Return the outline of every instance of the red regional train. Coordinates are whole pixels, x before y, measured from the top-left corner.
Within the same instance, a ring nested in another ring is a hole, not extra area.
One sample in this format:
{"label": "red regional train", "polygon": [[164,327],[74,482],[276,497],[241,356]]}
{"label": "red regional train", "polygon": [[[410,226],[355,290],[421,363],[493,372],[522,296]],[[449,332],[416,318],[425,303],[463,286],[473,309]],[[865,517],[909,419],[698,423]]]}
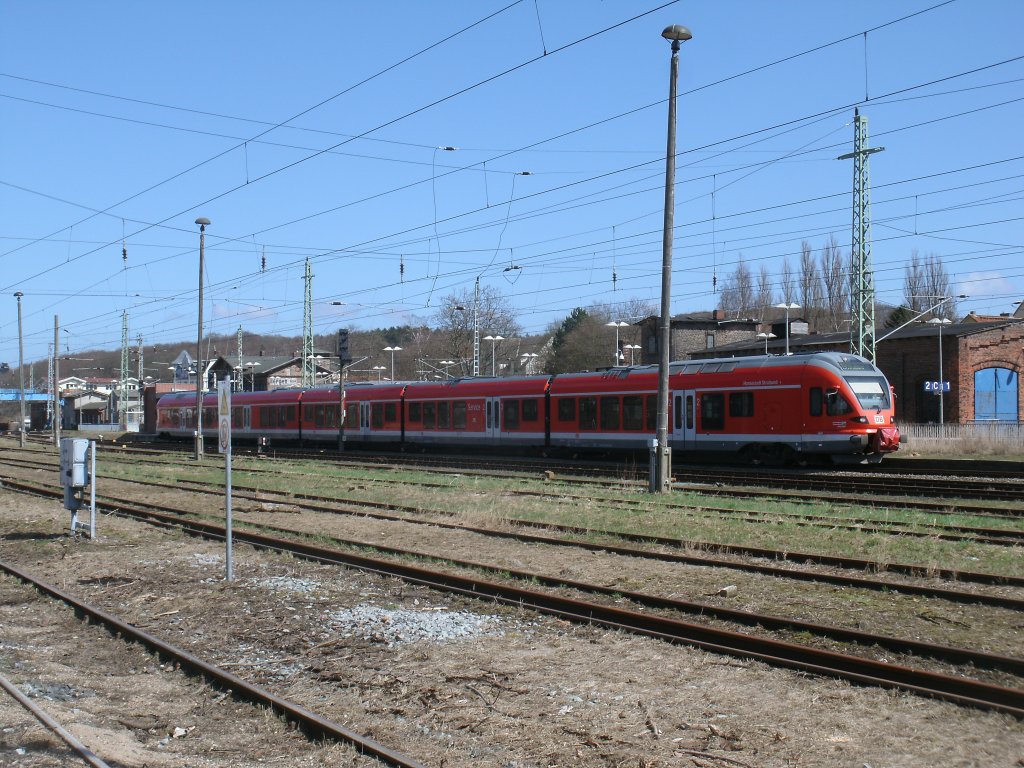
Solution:
{"label": "red regional train", "polygon": [[[543,449],[647,449],[656,431],[657,366],[633,366],[586,373],[498,378],[464,378],[437,382],[355,383],[346,385],[344,430],[339,427],[340,395],[337,387],[235,393],[232,397],[232,426],[235,439],[338,443],[341,431],[347,444],[427,445]],[[838,463],[875,462],[899,447],[899,431],[895,424],[893,391],[882,373],[871,362],[854,355],[826,352],[803,355],[742,357],[678,362],[670,364],[669,441],[675,453],[736,453],[756,462],[784,462],[824,456]],[[163,396],[157,404],[157,432],[163,436],[192,437],[195,429],[195,394],[177,393]],[[216,435],[216,395],[204,396],[203,432],[212,437]]]}

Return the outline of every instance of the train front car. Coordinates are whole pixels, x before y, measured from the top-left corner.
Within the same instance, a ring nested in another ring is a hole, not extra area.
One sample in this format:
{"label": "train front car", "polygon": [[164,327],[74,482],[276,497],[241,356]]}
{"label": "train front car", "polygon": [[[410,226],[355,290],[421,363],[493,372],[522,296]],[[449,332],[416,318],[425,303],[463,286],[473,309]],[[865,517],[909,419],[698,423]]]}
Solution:
{"label": "train front car", "polygon": [[820,353],[809,357],[804,379],[808,405],[804,432],[808,450],[819,453],[824,447],[835,463],[879,463],[887,453],[899,450],[900,436],[895,420],[893,392],[883,373],[869,361],[856,355],[836,353]]}

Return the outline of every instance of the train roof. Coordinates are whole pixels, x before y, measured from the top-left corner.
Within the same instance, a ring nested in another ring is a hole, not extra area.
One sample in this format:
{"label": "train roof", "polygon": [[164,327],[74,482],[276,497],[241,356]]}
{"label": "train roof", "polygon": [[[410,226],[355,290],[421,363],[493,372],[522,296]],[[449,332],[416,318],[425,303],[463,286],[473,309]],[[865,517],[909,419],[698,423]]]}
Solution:
{"label": "train roof", "polygon": [[514,397],[543,396],[552,377],[545,375],[533,376],[460,378],[436,382],[413,382],[408,385],[406,392],[406,399],[425,399],[465,397],[507,396]]}
{"label": "train roof", "polygon": [[[821,351],[786,355],[762,355],[714,358],[675,362],[670,365],[670,376],[700,373],[725,372],[741,369],[790,368],[811,365],[833,369],[841,374],[861,372],[878,372],[877,367],[863,357],[846,353]],[[657,366],[644,366],[644,368],[657,370]]]}

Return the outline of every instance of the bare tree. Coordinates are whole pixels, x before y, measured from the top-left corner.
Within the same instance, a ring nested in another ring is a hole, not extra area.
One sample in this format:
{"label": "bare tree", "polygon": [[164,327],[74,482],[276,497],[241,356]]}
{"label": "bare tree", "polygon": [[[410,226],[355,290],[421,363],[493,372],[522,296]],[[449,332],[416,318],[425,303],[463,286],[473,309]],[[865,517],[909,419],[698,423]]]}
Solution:
{"label": "bare tree", "polygon": [[499,335],[505,338],[495,345],[495,354],[500,357],[504,347],[513,343],[513,339],[521,334],[521,328],[515,318],[515,312],[507,296],[491,286],[481,286],[478,306],[475,301],[475,288],[467,288],[444,297],[434,319],[437,329],[443,334],[445,354],[458,362],[466,375],[472,373],[474,318],[474,310],[478,318],[478,327],[482,338],[487,335]]}
{"label": "bare tree", "polygon": [[727,279],[721,295],[720,305],[723,310],[739,315],[745,311],[749,311],[754,306],[754,288],[752,275],[741,254],[734,272]]}
{"label": "bare tree", "polygon": [[840,245],[833,234],[823,247],[820,254],[821,271],[825,295],[826,321],[831,331],[842,331],[843,321],[850,311],[851,287],[849,272]]}
{"label": "bare tree", "polygon": [[782,301],[788,304],[795,303],[797,295],[797,281],[791,265],[788,258],[784,258],[780,279],[780,288],[782,295]]}
{"label": "bare tree", "polygon": [[814,326],[818,324],[817,319],[821,316],[824,302],[823,297],[824,291],[817,261],[814,256],[810,244],[804,240],[801,244],[801,253],[799,283],[800,298],[799,302],[803,308],[802,313],[806,320]]}
{"label": "bare tree", "polygon": [[762,264],[758,275],[756,289],[756,304],[760,312],[759,317],[764,318],[766,309],[775,304],[773,284],[770,275],[766,266]]}
{"label": "bare tree", "polygon": [[927,286],[927,279],[924,266],[916,248],[912,253],[911,259],[905,268],[903,293],[904,297],[904,304],[916,313],[920,312],[929,305],[927,297],[929,294]]}
{"label": "bare tree", "polygon": [[[930,306],[943,298],[953,296],[950,277],[945,270],[941,255],[933,253],[927,254],[924,261],[925,283],[928,295],[933,297],[926,306]],[[958,315],[957,300],[952,298],[930,313],[935,317],[952,320],[956,319]]]}

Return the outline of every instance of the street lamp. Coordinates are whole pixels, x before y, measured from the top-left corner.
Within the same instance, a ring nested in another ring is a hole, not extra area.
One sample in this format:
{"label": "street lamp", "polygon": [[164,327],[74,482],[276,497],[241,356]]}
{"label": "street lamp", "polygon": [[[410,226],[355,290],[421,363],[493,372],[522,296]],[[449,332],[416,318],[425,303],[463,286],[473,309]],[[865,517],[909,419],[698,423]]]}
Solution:
{"label": "street lamp", "polygon": [[765,343],[765,354],[768,355],[768,341],[771,339],[778,338],[775,334],[770,332],[766,333],[762,332],[757,334],[757,339],[763,339]]}
{"label": "street lamp", "polygon": [[658,387],[657,402],[657,455],[649,490],[664,493],[670,491],[671,475],[671,456],[668,444],[668,413],[669,401],[671,281],[675,196],[676,114],[676,99],[678,72],[678,53],[681,43],[692,38],[690,30],[684,26],[673,25],[663,29],[662,36],[671,43],[670,77],[666,161],[664,220],[663,235],[663,252],[659,333]]}
{"label": "street lamp", "polygon": [[484,337],[484,340],[488,340],[491,341],[492,351],[492,377],[495,377],[495,345],[497,341],[504,340],[504,337],[500,335],[489,335]]}
{"label": "street lamp", "polygon": [[777,308],[785,309],[785,355],[790,355],[789,342],[790,333],[789,316],[790,310],[800,308],[800,305],[794,302],[782,303],[774,305]]}
{"label": "street lamp", "polygon": [[451,378],[449,371],[449,366],[456,364],[456,361],[450,360],[442,360],[438,363],[444,367],[445,377],[447,379]]}
{"label": "street lamp", "polygon": [[18,325],[19,345],[19,369],[20,391],[20,410],[19,441],[20,447],[26,447],[25,420],[25,393],[24,370],[23,336],[22,327],[22,305],[21,300],[24,294],[20,290],[13,294],[17,300]]}
{"label": "street lamp", "polygon": [[605,324],[606,326],[615,328],[615,343],[613,361],[613,366],[618,366],[622,360],[623,356],[619,347],[619,329],[623,327],[628,327],[629,323],[622,321],[612,321]]}
{"label": "street lamp", "polygon": [[198,318],[197,353],[196,364],[196,427],[195,460],[202,461],[204,454],[204,449],[202,429],[202,407],[204,388],[201,384],[202,371],[203,303],[204,244],[205,236],[205,228],[211,224],[210,220],[204,217],[195,219],[195,224],[200,226],[199,269]]}
{"label": "street lamp", "polygon": [[938,325],[938,379],[939,411],[939,424],[941,428],[944,424],[944,392],[943,369],[942,330],[944,325],[952,324],[948,318],[939,318],[935,317],[927,321],[928,324]]}
{"label": "street lamp", "polygon": [[530,368],[533,364],[535,360],[539,355],[536,353],[522,353],[520,357],[520,361],[525,374],[530,374]]}
{"label": "street lamp", "polygon": [[[381,376],[383,371],[387,370],[386,366],[381,365],[377,365],[372,368],[372,370],[377,371],[378,383],[382,382],[381,381]],[[392,378],[393,380],[393,375]]]}
{"label": "street lamp", "polygon": [[382,350],[391,353],[391,380],[395,382],[394,353],[403,349],[399,346],[390,346],[386,347]]}
{"label": "street lamp", "polygon": [[623,349],[628,349],[630,352],[630,366],[634,366],[634,350],[641,350],[641,345],[637,344],[626,344]]}

